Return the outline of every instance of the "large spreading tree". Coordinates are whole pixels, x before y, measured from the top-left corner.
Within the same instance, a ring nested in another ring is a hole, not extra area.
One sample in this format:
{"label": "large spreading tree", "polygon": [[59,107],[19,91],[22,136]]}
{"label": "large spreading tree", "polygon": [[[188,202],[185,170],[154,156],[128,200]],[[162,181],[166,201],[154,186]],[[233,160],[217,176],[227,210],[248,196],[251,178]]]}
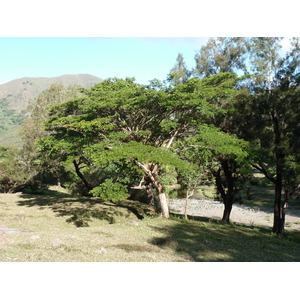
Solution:
{"label": "large spreading tree", "polygon": [[[169,218],[168,203],[166,192],[166,183],[162,179],[167,167],[172,166],[178,173],[190,166],[185,160],[171,150],[174,141],[182,137],[195,134],[199,125],[215,114],[218,101],[222,98],[232,95],[231,87],[236,77],[229,74],[220,74],[213,77],[204,79],[194,78],[185,83],[172,88],[157,84],[149,87],[135,83],[133,79],[109,79],[84,92],[85,96],[52,107],[47,127],[52,133],[40,142],[40,151],[54,154],[63,160],[76,161],[79,170],[79,162],[84,162],[96,167],[106,169],[116,164],[119,171],[104,179],[95,187],[90,187],[90,194],[97,195],[103,198],[113,200],[121,200],[116,195],[127,196],[126,189],[132,181],[122,170],[131,170],[131,174],[135,173],[135,179],[139,178],[140,183],[150,183],[157,193],[163,217]],[[115,191],[114,195],[108,191]],[[86,180],[83,176],[81,180]]]}

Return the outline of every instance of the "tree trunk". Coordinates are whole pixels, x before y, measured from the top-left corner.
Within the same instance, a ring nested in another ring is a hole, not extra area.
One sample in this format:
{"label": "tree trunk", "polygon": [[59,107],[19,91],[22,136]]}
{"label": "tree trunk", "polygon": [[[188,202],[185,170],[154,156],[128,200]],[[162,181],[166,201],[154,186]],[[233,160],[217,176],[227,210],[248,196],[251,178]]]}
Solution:
{"label": "tree trunk", "polygon": [[232,202],[228,201],[230,202],[225,203],[227,202],[224,202],[224,206],[225,206],[224,208],[222,220],[223,222],[230,223],[230,216],[232,208]]}
{"label": "tree trunk", "polygon": [[273,233],[279,234],[283,234],[283,230],[284,230],[282,222],[283,222],[281,198],[282,190],[282,182],[279,180],[277,180],[275,187],[275,192],[274,211],[274,215],[273,230],[272,228]]}
{"label": "tree trunk", "polygon": [[221,166],[223,170],[225,176],[226,182],[224,183],[222,182],[221,173],[221,167],[217,172],[213,172],[216,180],[217,189],[222,198],[224,205],[224,209],[223,214],[222,221],[228,223],[230,222],[230,216],[232,208],[233,203],[234,187],[234,179],[230,166],[230,162],[227,160],[222,160],[221,162]]}
{"label": "tree trunk", "polygon": [[190,197],[194,194],[194,190],[195,190],[194,188],[190,194],[188,189],[187,188],[186,194],[185,207],[184,212],[184,216],[186,220],[188,219],[187,215],[188,205],[188,201]]}
{"label": "tree trunk", "polygon": [[159,201],[160,201],[161,215],[165,218],[169,218],[169,210],[167,198],[165,193],[163,185],[160,182],[158,178],[158,172],[159,166],[156,164],[149,163],[147,164],[143,164],[137,161],[136,162],[136,163],[141,169],[145,171],[147,176],[153,185],[156,189],[158,193]]}
{"label": "tree trunk", "polygon": [[284,228],[283,208],[281,199],[282,195],[282,187],[283,177],[284,161],[285,157],[284,153],[282,149],[282,143],[279,122],[276,111],[272,110],[271,113],[273,125],[273,129],[275,137],[274,140],[275,148],[276,170],[275,190],[274,211],[274,221],[272,231],[277,234],[283,234]]}
{"label": "tree trunk", "polygon": [[151,181],[147,176],[145,180],[146,184],[146,191],[148,199],[148,204],[154,206],[155,202],[154,204],[154,196],[152,188],[152,183]]}
{"label": "tree trunk", "polygon": [[184,218],[187,220],[188,219],[187,215],[188,203],[188,197],[186,197],[185,202],[184,214]]}
{"label": "tree trunk", "polygon": [[284,233],[285,220],[285,216],[286,210],[288,207],[288,201],[290,197],[290,195],[288,189],[285,189],[285,196],[282,207],[282,213],[281,232]]}
{"label": "tree trunk", "polygon": [[160,192],[158,196],[159,198],[161,210],[162,217],[167,218],[169,218],[169,210],[167,198],[165,193],[164,192]]}

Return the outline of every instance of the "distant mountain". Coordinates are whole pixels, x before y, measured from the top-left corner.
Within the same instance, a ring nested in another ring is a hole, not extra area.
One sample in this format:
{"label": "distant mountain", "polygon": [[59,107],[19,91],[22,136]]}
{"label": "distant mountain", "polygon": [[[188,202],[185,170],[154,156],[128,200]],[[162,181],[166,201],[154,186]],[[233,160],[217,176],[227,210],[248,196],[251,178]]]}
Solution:
{"label": "distant mountain", "polygon": [[10,81],[6,83],[0,85],[0,101],[6,99],[10,108],[15,110],[19,112],[23,110],[28,106],[29,102],[36,100],[39,94],[49,88],[52,84],[56,83],[61,84],[65,86],[74,85],[78,85],[82,87],[89,88],[102,81],[103,80],[93,75],[85,74],[80,74],[76,75],[65,75],[57,77],[27,77]]}

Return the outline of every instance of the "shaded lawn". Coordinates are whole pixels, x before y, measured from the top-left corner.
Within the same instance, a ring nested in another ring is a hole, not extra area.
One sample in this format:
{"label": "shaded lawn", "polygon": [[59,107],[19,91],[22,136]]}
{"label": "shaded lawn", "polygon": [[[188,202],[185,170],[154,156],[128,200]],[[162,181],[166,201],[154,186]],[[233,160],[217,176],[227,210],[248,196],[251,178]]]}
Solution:
{"label": "shaded lawn", "polygon": [[47,195],[21,194],[20,198],[24,199],[17,202],[18,206],[38,207],[42,209],[48,208],[55,212],[56,216],[64,216],[68,217],[65,221],[72,223],[77,227],[87,227],[92,220],[93,219],[105,220],[110,224],[114,224],[119,218],[123,219],[132,218],[131,213],[138,219],[143,219],[145,215],[152,215],[156,212],[141,203],[134,203],[131,201],[122,201],[116,205],[112,203],[100,201],[99,199],[85,198],[84,197],[76,198],[66,194],[58,193],[58,197],[50,193],[51,196]]}
{"label": "shaded lawn", "polygon": [[[5,234],[0,231],[0,261],[76,261],[96,262],[107,261],[146,261],[150,262],[167,261],[171,262],[232,261],[300,261],[300,232],[289,233],[284,237],[279,237],[271,234],[269,230],[262,228],[223,224],[218,221],[202,218],[186,221],[174,216],[170,220],[146,216],[143,211],[144,207],[135,207],[132,202],[123,203],[121,207],[110,203],[99,203],[98,199],[60,198],[48,196],[22,195],[6,195],[0,194],[0,227],[17,228],[26,232],[15,234]],[[115,219],[112,223],[110,218]]]}
{"label": "shaded lawn", "polygon": [[187,253],[192,261],[254,261],[300,261],[300,232],[287,233],[286,237],[281,237],[271,234],[268,229],[260,227],[247,227],[242,225],[224,224],[218,221],[201,218],[206,221],[182,221],[161,227],[155,226],[155,229],[159,232],[164,233],[164,237],[153,238],[150,243],[163,247],[172,247],[179,253]]}

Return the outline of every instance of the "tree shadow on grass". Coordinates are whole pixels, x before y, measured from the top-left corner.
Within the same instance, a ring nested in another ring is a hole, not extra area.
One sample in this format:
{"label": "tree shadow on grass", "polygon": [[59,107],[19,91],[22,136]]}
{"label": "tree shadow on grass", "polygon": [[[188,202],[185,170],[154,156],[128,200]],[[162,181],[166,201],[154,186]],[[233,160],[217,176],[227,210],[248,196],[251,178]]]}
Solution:
{"label": "tree shadow on grass", "polygon": [[229,224],[224,224],[219,221],[206,218],[194,218],[194,220],[176,220],[168,225],[161,227],[152,226],[153,229],[159,232],[159,236],[153,238],[148,242],[163,249],[169,248],[195,262],[208,261],[212,262],[229,261],[249,262],[286,261],[300,261],[299,244],[284,237],[272,235],[268,229],[261,227],[248,227],[243,225]]}
{"label": "tree shadow on grass", "polygon": [[115,223],[118,217],[124,218],[128,218],[134,214],[138,219],[142,219],[143,215],[132,205],[116,204],[101,201],[88,198],[81,198],[59,197],[61,198],[45,195],[23,194],[19,196],[25,200],[18,201],[17,204],[21,206],[27,206],[29,207],[38,206],[42,209],[49,208],[53,210],[58,216],[67,216],[66,222],[73,223],[77,227],[87,227],[92,220],[93,219],[105,220],[111,224]]}

